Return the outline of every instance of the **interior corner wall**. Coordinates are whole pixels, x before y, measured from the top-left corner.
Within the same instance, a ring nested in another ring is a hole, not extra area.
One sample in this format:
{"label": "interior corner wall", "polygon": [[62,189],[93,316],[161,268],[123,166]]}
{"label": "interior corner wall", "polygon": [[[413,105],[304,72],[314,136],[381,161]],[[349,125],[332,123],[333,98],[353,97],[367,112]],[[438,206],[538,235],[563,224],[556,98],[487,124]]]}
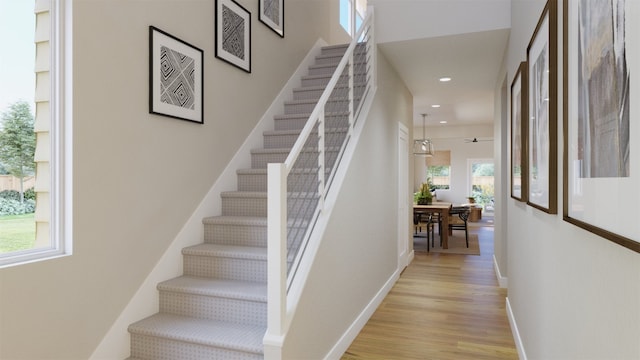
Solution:
{"label": "interior corner wall", "polygon": [[[74,252],[72,256],[7,268],[0,270],[0,359],[87,359],[185,223],[311,47],[321,38],[329,38],[329,0],[286,1],[285,37],[281,38],[258,20],[258,1],[236,0],[251,13],[251,74],[241,70],[214,57],[214,0],[167,1],[77,0],[73,2],[73,92],[73,185],[74,210],[73,227]],[[149,25],[155,26],[191,44],[204,50],[204,125],[149,114]]]}
{"label": "interior corner wall", "polygon": [[508,280],[508,261],[507,257],[508,251],[507,230],[507,226],[509,219],[508,208],[508,204],[511,198],[510,183],[510,145],[509,109],[508,102],[510,83],[507,77],[505,65],[506,59],[506,52],[503,61],[496,84],[494,100],[494,157],[495,161],[494,176],[495,195],[494,230],[494,264],[498,280],[501,287],[506,287]]}
{"label": "interior corner wall", "polygon": [[[512,199],[508,200],[508,263],[509,275],[508,296],[514,324],[519,334],[523,352],[528,359],[625,359],[640,359],[640,254],[639,254],[562,220],[563,169],[562,148],[562,103],[560,103],[558,117],[558,189],[560,214],[549,215]],[[526,49],[546,0],[514,1],[512,5],[511,34],[508,51],[508,80],[512,80],[519,63],[526,59]],[[637,202],[631,201],[627,204],[615,204],[623,211],[637,211]],[[630,103],[640,103],[640,92],[634,92],[632,87]],[[561,102],[562,84],[560,80],[558,91]]]}
{"label": "interior corner wall", "polygon": [[398,269],[397,217],[398,145],[398,121],[409,128],[412,120],[412,96],[398,75],[379,51],[378,53],[378,87],[374,100],[334,208],[290,328],[283,349],[283,359],[323,359]]}

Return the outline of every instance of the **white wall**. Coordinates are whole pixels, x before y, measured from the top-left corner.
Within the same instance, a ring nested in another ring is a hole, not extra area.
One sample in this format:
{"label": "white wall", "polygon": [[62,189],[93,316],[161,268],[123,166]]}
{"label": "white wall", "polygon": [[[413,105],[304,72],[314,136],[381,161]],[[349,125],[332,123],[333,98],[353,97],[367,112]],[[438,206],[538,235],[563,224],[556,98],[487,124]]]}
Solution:
{"label": "white wall", "polygon": [[[0,270],[0,359],[87,359],[175,237],[306,53],[319,37],[329,39],[329,0],[287,1],[284,40],[257,20],[258,1],[239,0],[252,14],[252,73],[248,74],[214,57],[214,0],[140,1],[110,0],[75,0],[74,5],[74,140],[74,254],[69,257]],[[148,114],[148,28],[153,25],[204,50],[204,72],[205,118],[203,125]]]}
{"label": "white wall", "polygon": [[320,247],[285,343],[284,356],[288,359],[323,359],[357,318],[368,304],[396,273],[398,267],[397,242],[397,175],[395,171],[398,167],[397,142],[398,121],[408,127],[412,118],[412,96],[382,54],[378,51],[378,88],[372,108],[347,174]]}
{"label": "white wall", "polygon": [[[524,353],[528,359],[640,359],[640,254],[562,221],[562,214],[549,215],[510,198],[508,202],[508,260],[509,276],[508,297],[515,325],[519,333]],[[539,16],[545,4],[544,0],[512,1],[512,29],[507,58],[508,78],[510,82],[519,63],[526,58],[526,48]],[[558,151],[558,208],[562,210],[562,151]],[[562,106],[559,106],[558,122],[559,149],[562,149]],[[637,212],[635,200],[627,205],[623,203],[616,204],[620,210]],[[631,104],[640,102],[640,92],[632,90]],[[559,84],[559,97],[563,93]]]}
{"label": "white wall", "polygon": [[[469,180],[468,159],[494,159],[493,141],[483,141],[475,143],[468,143],[464,140],[476,137],[482,139],[493,139],[493,125],[459,126],[443,126],[427,127],[426,134],[433,141],[436,151],[449,150],[451,155],[451,185],[449,190],[436,190],[438,200],[457,204],[468,203],[467,197],[471,194]],[[413,188],[416,192],[420,184],[426,181],[426,172],[425,157],[414,156],[414,180]],[[414,137],[422,131],[414,129]]]}
{"label": "white wall", "polygon": [[376,30],[379,35],[378,41],[382,43],[442,36],[509,28],[509,0],[439,0],[417,1],[379,0],[369,0],[368,3],[375,6],[378,14],[376,25]]}

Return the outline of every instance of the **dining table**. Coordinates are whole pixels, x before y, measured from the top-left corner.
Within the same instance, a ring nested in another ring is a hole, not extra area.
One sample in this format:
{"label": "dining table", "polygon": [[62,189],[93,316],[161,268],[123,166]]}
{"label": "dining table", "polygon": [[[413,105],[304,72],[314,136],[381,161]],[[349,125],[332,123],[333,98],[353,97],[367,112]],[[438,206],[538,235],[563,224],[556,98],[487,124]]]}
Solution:
{"label": "dining table", "polygon": [[442,249],[448,249],[448,238],[449,230],[448,232],[449,222],[449,213],[452,207],[452,203],[444,202],[433,202],[432,204],[420,205],[414,204],[413,210],[414,212],[414,216],[418,214],[431,213],[437,213],[442,221],[442,227],[441,231],[439,231],[442,242]]}

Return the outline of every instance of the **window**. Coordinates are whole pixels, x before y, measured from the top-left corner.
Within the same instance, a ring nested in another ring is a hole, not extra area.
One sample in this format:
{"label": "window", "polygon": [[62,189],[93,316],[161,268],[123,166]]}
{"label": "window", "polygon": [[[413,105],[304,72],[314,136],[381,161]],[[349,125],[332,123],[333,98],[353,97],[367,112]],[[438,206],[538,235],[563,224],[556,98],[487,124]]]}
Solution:
{"label": "window", "polygon": [[347,32],[352,37],[356,34],[364,20],[366,14],[367,0],[340,0],[340,24]]}
{"label": "window", "polygon": [[[9,33],[20,39],[20,47],[33,48],[33,52],[19,55],[20,61],[31,62],[31,71],[36,73],[32,81],[18,80],[21,85],[28,84],[30,95],[26,96],[32,99],[35,120],[33,126],[35,137],[34,167],[35,181],[33,186],[35,197],[35,211],[33,218],[35,233],[29,245],[0,252],[0,267],[14,265],[67,255],[71,253],[71,125],[72,94],[71,87],[71,0],[37,0],[0,2],[2,18],[1,26],[10,25],[4,20],[11,18],[31,25],[25,29],[12,28]],[[0,52],[11,51],[5,47]],[[4,28],[0,33],[7,33]],[[3,81],[0,86],[7,86]]]}
{"label": "window", "polygon": [[435,154],[431,157],[426,157],[427,171],[427,177],[431,179],[434,189],[450,189],[451,179],[450,150],[446,151],[435,151]]}

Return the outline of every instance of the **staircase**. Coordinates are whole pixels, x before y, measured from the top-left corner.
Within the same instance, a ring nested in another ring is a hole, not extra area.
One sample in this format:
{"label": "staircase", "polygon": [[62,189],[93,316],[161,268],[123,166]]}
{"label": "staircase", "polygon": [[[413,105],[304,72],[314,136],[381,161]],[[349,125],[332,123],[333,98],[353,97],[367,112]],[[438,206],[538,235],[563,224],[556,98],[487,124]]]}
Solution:
{"label": "staircase", "polygon": [[[283,114],[275,117],[275,129],[264,133],[264,148],[251,150],[251,169],[237,169],[237,191],[221,193],[222,215],[203,219],[204,231],[204,243],[182,249],[184,267],[182,276],[158,284],[160,312],[130,325],[131,345],[131,359],[263,359],[263,340],[267,325],[267,162],[284,162],[345,52],[347,45],[325,47],[302,79],[302,86],[294,90],[290,101],[285,102]],[[305,146],[290,176],[288,209],[290,213],[303,214],[295,225],[290,223],[288,263],[290,268],[302,241],[303,235],[314,216],[319,199],[318,190],[318,129]],[[349,124],[348,77],[343,74],[326,107],[325,148],[325,177],[330,175],[348,135]],[[364,86],[357,86],[354,92],[354,102],[360,100]],[[356,74],[353,80],[357,83],[364,75]]]}

